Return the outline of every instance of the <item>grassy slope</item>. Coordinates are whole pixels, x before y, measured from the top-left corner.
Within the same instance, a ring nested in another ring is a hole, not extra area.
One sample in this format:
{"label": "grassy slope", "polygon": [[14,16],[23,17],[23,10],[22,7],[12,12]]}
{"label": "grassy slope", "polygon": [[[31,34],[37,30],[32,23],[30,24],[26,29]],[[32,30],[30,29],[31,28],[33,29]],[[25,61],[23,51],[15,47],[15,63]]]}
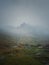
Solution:
{"label": "grassy slope", "polygon": [[[6,57],[0,61],[0,64],[3,65],[42,65],[39,61],[35,59],[33,54],[32,54],[32,50],[22,49],[21,48],[20,52],[12,54],[14,55],[4,54],[6,55],[2,54]],[[32,55],[30,55],[31,53]],[[13,53],[13,52],[12,51],[12,53]]]}

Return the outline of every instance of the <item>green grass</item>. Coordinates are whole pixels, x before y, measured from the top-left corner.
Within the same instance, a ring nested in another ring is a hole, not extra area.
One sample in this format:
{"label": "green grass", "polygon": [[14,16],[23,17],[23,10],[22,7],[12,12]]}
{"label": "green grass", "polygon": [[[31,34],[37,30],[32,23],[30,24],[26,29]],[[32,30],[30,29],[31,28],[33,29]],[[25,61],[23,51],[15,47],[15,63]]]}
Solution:
{"label": "green grass", "polygon": [[[42,63],[40,63],[36,58],[35,60],[34,54],[33,54],[31,49],[27,50],[29,49],[22,49],[21,52],[15,53],[12,55],[7,54],[3,55],[5,54],[2,55],[5,56],[5,57],[1,62],[0,60],[0,65],[42,65]],[[17,54],[18,54],[18,55],[17,56]]]}
{"label": "green grass", "polygon": [[43,65],[33,57],[27,56],[22,57],[12,56],[8,56],[2,61],[1,65]]}

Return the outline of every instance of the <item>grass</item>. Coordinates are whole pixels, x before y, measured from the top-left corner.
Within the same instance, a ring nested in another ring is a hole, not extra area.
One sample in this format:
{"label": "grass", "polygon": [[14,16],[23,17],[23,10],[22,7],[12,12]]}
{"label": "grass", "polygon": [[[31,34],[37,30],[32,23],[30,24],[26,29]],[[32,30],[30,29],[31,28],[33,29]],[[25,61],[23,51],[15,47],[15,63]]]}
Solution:
{"label": "grass", "polygon": [[[13,55],[10,55],[10,54],[5,54],[5,55],[4,54],[2,56],[5,56],[5,58],[0,61],[0,65],[42,65],[42,63],[40,63],[37,59],[35,59],[34,55],[32,54],[32,50],[28,50],[28,49],[21,49],[21,51],[20,52],[14,53]],[[31,54],[32,54],[32,55]]]}
{"label": "grass", "polygon": [[33,58],[35,57],[26,56],[22,57],[12,56],[13,57],[9,56],[7,57],[2,61],[1,65],[42,65],[40,62],[35,59]]}

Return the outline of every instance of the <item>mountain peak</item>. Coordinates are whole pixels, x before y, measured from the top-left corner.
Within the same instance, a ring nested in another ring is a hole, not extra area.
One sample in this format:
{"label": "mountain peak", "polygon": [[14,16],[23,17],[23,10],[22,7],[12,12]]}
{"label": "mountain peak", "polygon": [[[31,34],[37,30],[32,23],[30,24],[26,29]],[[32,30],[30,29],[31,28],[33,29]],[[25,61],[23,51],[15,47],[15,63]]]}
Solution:
{"label": "mountain peak", "polygon": [[20,25],[23,26],[27,25],[25,22]]}

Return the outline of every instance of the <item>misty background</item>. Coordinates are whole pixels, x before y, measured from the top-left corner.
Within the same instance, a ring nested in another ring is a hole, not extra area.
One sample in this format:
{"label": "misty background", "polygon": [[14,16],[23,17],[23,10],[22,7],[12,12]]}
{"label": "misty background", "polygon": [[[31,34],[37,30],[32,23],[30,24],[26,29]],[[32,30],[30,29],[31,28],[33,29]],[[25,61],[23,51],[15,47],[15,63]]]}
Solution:
{"label": "misty background", "polygon": [[11,34],[15,33],[13,34],[19,33],[27,35],[27,34],[30,35],[30,34],[33,35],[43,35],[41,36],[45,35],[43,36],[49,36],[49,0],[0,0],[0,9],[1,13],[0,22],[1,23],[0,26],[0,30],[6,32],[13,33]]}

